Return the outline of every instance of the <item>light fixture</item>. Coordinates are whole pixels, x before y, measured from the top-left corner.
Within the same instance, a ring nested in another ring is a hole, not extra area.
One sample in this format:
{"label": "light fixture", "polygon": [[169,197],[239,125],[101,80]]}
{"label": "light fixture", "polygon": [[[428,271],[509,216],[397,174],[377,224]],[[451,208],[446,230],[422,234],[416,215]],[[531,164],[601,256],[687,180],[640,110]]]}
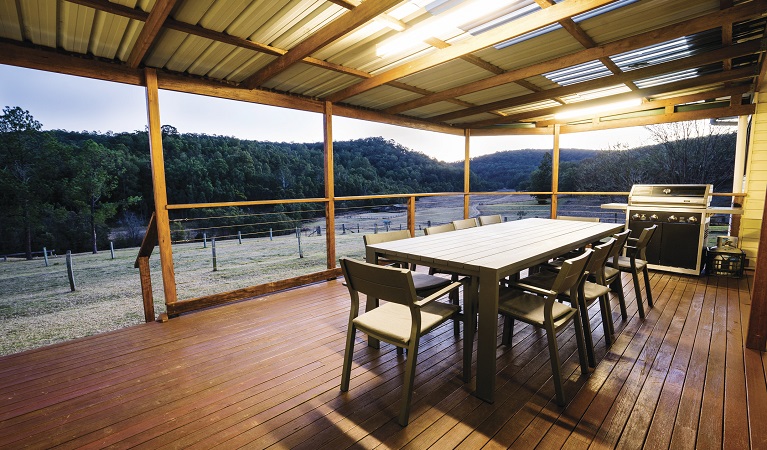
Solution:
{"label": "light fixture", "polygon": [[[443,13],[416,25],[399,35],[376,47],[376,55],[381,57],[394,55],[413,48],[419,45],[425,40],[431,37],[442,36],[451,31],[456,35],[464,32],[458,28],[462,25],[469,23],[509,5],[514,0],[468,0]],[[416,6],[420,6],[418,2],[414,2]]]}
{"label": "light fixture", "polygon": [[555,114],[554,119],[561,120],[577,117],[594,115],[607,112],[641,105],[643,101],[639,98],[633,99],[596,106],[570,110]]}

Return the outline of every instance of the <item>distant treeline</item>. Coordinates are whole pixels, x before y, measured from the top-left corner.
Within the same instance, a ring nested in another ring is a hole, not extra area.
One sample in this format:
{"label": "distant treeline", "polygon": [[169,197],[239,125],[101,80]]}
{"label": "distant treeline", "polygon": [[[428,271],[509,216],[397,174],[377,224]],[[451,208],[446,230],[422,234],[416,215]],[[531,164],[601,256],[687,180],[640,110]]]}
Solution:
{"label": "distant treeline", "polygon": [[[117,246],[137,246],[154,206],[147,132],[113,133],[46,131],[26,110],[5,107],[0,122],[0,254],[25,253],[47,249],[82,251],[108,248],[109,233],[119,229]],[[233,137],[178,133],[174,126],[162,126],[168,201],[172,203],[193,203],[323,197],[323,143],[296,144],[242,140]],[[735,138],[733,133],[685,140],[684,145],[673,143],[630,150],[601,151],[561,150],[560,190],[623,191],[640,182],[710,182],[729,191]],[[445,163],[380,137],[334,143],[335,196],[428,192],[463,191],[463,163]],[[471,187],[473,191],[510,190],[550,191],[551,150],[519,150],[473,158],[471,162]],[[298,224],[302,218],[316,217],[322,205],[300,204],[263,208],[232,208],[175,212],[175,217],[227,216],[233,225],[241,215],[263,213],[262,222]],[[388,203],[373,200],[358,203],[368,205]],[[251,225],[250,232],[269,229]]]}

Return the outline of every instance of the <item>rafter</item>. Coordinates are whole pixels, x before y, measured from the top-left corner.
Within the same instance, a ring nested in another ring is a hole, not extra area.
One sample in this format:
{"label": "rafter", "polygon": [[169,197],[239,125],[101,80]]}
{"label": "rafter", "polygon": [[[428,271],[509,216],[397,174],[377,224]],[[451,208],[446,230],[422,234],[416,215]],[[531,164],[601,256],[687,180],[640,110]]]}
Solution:
{"label": "rafter", "polygon": [[613,75],[555,88],[540,92],[506,99],[433,117],[429,120],[440,122],[482,113],[489,111],[509,108],[547,99],[555,96],[559,97],[600,88],[625,83],[623,82],[646,78],[671,72],[693,68],[716,61],[761,52],[761,41],[753,40],[742,44],[698,54],[692,56],[645,67],[617,75]]}
{"label": "rafter", "polygon": [[[576,23],[570,17],[557,22],[585,48],[593,48],[597,46],[597,43]],[[607,57],[602,57],[597,59],[610,70],[614,74],[619,74],[623,72],[612,60]],[[553,0],[534,0],[542,8],[547,8],[555,4]],[[627,82],[626,85],[630,90],[637,90],[638,88],[633,82]]]}
{"label": "rafter", "polygon": [[427,69],[462,56],[508,40],[558,21],[597,8],[615,0],[570,0],[536,12],[513,21],[449,47],[408,62],[330,95],[327,99],[333,102],[338,102],[402,77]]}
{"label": "rafter", "polygon": [[292,65],[343,36],[402,2],[404,0],[379,0],[377,1],[367,1],[347,12],[337,19],[314,33],[291,49],[285,54],[279,57],[243,81],[244,86],[251,89],[259,86],[283,71]]}
{"label": "rafter", "polygon": [[421,98],[399,104],[385,109],[387,113],[396,114],[452,98],[495,87],[562,68],[625,52],[668,41],[679,37],[717,28],[725,21],[742,21],[762,15],[767,7],[767,0],[755,0],[748,3],[738,5],[724,11],[720,11],[609,43],[561,57],[517,69],[510,70],[503,74],[452,88]]}
{"label": "rafter", "polygon": [[163,25],[173,8],[177,0],[158,0],[147,18],[130,54],[127,61],[129,67],[133,68],[137,68],[143,59],[149,49],[153,44]]}

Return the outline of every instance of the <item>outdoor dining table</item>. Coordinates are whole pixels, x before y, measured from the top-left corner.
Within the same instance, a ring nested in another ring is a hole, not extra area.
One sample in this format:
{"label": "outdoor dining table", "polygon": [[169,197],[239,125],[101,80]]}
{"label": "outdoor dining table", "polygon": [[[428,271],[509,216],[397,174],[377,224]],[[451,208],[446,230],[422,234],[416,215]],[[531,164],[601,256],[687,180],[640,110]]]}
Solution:
{"label": "outdoor dining table", "polygon": [[[622,231],[623,224],[529,218],[519,220],[366,246],[366,261],[375,262],[380,257],[439,269],[444,272],[455,273],[471,277],[468,286],[464,291],[464,324],[463,377],[465,382],[471,381],[472,345],[475,327],[474,319],[478,311],[477,373],[475,395],[486,402],[493,402],[495,386],[498,321],[499,283],[502,279],[613,234]],[[367,298],[367,309],[377,307],[377,299]],[[377,341],[371,340],[368,345],[377,346]]]}

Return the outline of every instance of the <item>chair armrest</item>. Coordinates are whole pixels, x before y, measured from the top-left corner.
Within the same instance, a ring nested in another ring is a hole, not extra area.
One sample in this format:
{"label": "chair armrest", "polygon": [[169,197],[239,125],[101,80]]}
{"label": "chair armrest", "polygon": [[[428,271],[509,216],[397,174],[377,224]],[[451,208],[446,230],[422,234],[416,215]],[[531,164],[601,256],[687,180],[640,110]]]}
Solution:
{"label": "chair armrest", "polygon": [[464,284],[464,282],[454,282],[427,297],[413,303],[419,307],[425,306],[427,304],[434,301],[448,293],[452,290],[455,289]]}
{"label": "chair armrest", "polygon": [[[637,241],[640,239],[632,237],[628,237],[627,239],[627,243],[629,241],[635,242],[639,242]],[[628,244],[627,245],[628,247]]]}
{"label": "chair armrest", "polygon": [[536,293],[537,294],[550,296],[551,295],[557,295],[557,292],[526,284],[518,282],[510,282],[509,287],[515,288]]}

